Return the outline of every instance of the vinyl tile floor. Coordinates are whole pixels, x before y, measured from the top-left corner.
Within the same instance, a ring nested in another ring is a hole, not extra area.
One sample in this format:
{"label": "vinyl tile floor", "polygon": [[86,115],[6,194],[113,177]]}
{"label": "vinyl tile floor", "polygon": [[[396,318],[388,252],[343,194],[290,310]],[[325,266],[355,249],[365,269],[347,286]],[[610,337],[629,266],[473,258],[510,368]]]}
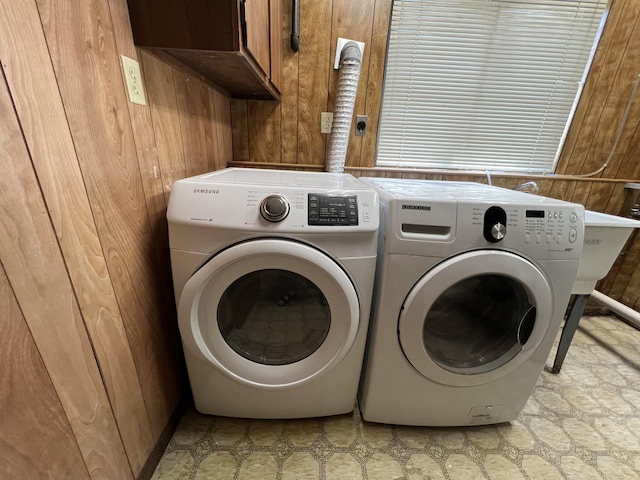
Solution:
{"label": "vinyl tile floor", "polygon": [[323,479],[415,480],[432,479],[468,480],[489,478],[510,480],[527,479],[640,479],[640,332],[615,317],[583,317],[560,373],[556,375],[549,372],[555,353],[554,349],[530,399],[516,421],[497,425],[449,428],[409,427],[373,424],[363,421],[356,406],[352,414],[331,417],[297,420],[248,420],[201,415],[192,408],[187,410],[153,474],[152,480],[203,479],[226,480],[269,479],[280,480]]}

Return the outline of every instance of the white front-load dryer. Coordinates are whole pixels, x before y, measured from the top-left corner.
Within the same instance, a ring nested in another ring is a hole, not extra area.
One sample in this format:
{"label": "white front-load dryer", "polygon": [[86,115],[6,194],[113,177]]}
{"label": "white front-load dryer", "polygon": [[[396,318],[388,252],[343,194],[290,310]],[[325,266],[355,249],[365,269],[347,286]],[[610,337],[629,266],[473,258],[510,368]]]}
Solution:
{"label": "white front-load dryer", "polygon": [[252,169],[228,169],[178,181],[173,184],[168,209],[170,251],[179,327],[195,406],[201,413],[248,418],[301,418],[347,413],[354,409],[366,341],[375,267],[379,218],[378,197],[374,189],[349,175]]}
{"label": "white front-load dryer", "polygon": [[584,209],[579,205],[476,183],[365,178],[380,194],[381,216],[378,268],[368,350],[360,392],[360,406],[364,420],[384,423],[430,426],[454,426],[498,423],[514,420],[525,405],[544,366],[567,306],[582,249]]}

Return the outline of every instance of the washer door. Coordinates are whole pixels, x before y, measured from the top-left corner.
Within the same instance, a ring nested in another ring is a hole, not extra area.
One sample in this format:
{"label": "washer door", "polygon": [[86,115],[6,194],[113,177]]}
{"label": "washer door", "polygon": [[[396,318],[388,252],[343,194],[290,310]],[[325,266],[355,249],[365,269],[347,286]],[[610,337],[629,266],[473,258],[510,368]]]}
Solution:
{"label": "washer door", "polygon": [[474,251],[450,258],[427,272],[414,286],[405,300],[399,317],[399,333],[400,343],[407,359],[424,376],[439,383],[456,386],[480,385],[502,377],[524,363],[544,338],[551,318],[553,295],[547,280],[537,267],[522,257],[504,251]]}
{"label": "washer door", "polygon": [[304,384],[335,367],[351,349],[358,329],[360,312],[357,293],[349,277],[337,263],[325,254],[309,246],[292,241],[273,239],[259,239],[235,245],[217,254],[188,280],[181,295],[178,308],[178,320],[183,343],[188,350],[231,378],[248,386],[269,389],[286,389]]}

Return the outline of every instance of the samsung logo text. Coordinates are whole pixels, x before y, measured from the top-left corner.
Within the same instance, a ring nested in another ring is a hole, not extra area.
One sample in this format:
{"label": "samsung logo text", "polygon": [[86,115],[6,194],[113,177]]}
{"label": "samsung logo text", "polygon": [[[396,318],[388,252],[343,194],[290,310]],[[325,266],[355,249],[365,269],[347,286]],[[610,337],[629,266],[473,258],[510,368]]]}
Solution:
{"label": "samsung logo text", "polygon": [[429,211],[431,210],[431,206],[416,205],[412,205],[402,204],[402,209],[405,210],[405,209],[410,210],[416,210]]}
{"label": "samsung logo text", "polygon": [[217,189],[195,188],[194,188],[193,191],[193,193],[207,194],[219,194],[221,190]]}

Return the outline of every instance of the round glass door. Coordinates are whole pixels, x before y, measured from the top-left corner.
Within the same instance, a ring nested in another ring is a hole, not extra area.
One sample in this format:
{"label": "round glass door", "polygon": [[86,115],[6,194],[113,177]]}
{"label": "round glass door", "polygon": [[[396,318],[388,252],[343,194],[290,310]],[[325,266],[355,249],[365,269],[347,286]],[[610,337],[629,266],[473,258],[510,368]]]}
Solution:
{"label": "round glass door", "polygon": [[462,280],[445,290],[435,301],[425,316],[422,338],[426,352],[439,366],[454,373],[475,374],[492,370],[510,361],[519,353],[531,334],[536,318],[536,307],[532,305],[525,289],[515,280],[509,277],[493,274],[482,274]]}
{"label": "round glass door", "polygon": [[414,286],[405,300],[399,319],[399,339],[405,355],[414,367],[425,376],[440,383],[459,386],[477,385],[488,382],[507,374],[525,362],[542,340],[550,322],[553,297],[546,278],[535,265],[520,256],[502,251],[486,250],[466,253],[446,260],[427,272]]}
{"label": "round glass door", "polygon": [[348,275],[334,260],[322,252],[304,244],[293,241],[276,239],[257,239],[235,245],[215,255],[186,282],[178,306],[178,321],[184,346],[192,353],[224,374],[243,384],[263,389],[287,389],[307,383],[330,370],[342,360],[353,344],[359,327],[360,308],[356,291]]}
{"label": "round glass door", "polygon": [[248,273],[235,281],[227,288],[221,297],[217,311],[217,320],[220,331],[228,345],[237,353],[247,359],[265,365],[284,365],[297,362],[311,355],[322,345],[328,334],[331,324],[331,313],[327,299],[319,288],[305,277],[296,273],[279,269],[267,269]]}

